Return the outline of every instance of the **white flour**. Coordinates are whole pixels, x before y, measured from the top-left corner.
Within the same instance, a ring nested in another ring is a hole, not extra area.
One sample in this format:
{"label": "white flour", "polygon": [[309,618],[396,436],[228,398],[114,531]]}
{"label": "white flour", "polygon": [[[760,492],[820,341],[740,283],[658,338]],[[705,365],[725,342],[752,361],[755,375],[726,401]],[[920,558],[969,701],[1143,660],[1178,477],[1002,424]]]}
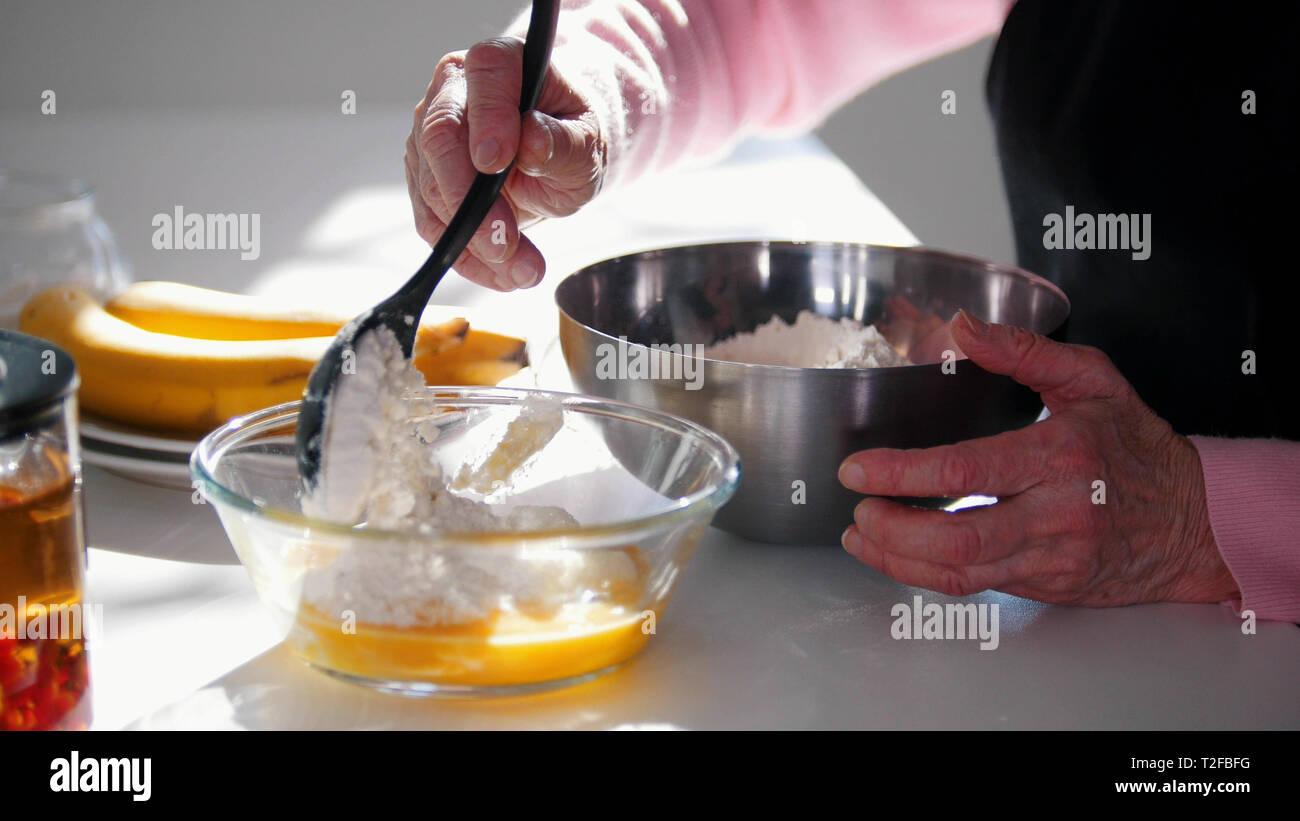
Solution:
{"label": "white flour", "polygon": [[[507,512],[487,503],[453,495],[430,446],[438,435],[436,400],[426,392],[423,375],[405,358],[392,331],[382,327],[361,336],[357,343],[353,371],[342,374],[324,419],[320,474],[317,486],[303,498],[303,512],[312,517],[352,525],[364,523],[366,527],[419,533],[512,530],[571,526],[577,523],[560,508],[518,508]],[[465,487],[484,493],[503,485],[527,459],[547,444],[564,423],[560,401],[540,395],[527,399],[500,443],[477,470],[461,467]]]}
{"label": "white flour", "polygon": [[359,623],[405,627],[465,624],[481,621],[502,610],[518,610],[543,619],[554,614],[562,606],[574,600],[574,592],[635,583],[640,571],[629,552],[605,550],[515,549],[506,546],[438,549],[417,545],[396,547],[357,544],[342,552],[327,568],[309,571],[304,578],[302,599],[331,618],[342,618],[345,611],[352,611]]}
{"label": "white flour", "polygon": [[372,497],[384,493],[375,484],[381,475],[378,464],[401,456],[391,452],[396,444],[392,434],[403,427],[414,411],[405,399],[407,393],[424,385],[421,376],[406,360],[392,331],[382,327],[363,335],[357,340],[352,358],[345,364],[326,410],[321,432],[321,463],[316,486],[302,500],[304,513],[312,517],[351,524],[362,520]]}
{"label": "white flour", "polygon": [[853,318],[830,319],[806,310],[799,313],[793,326],[777,316],[750,332],[742,332],[707,347],[703,354],[708,358],[751,364],[817,368],[872,368],[911,365],[910,361],[898,353],[874,326],[864,326]]}
{"label": "white flour", "polygon": [[468,490],[487,495],[509,482],[510,476],[554,438],[563,425],[562,404],[556,399],[536,394],[525,400],[518,416],[512,420],[499,444],[475,468],[465,465],[461,467],[451,487],[457,490]]}
{"label": "white flour", "polygon": [[[487,546],[432,548],[427,537],[440,533],[563,529],[579,524],[567,511],[556,507],[497,505],[453,494],[431,447],[438,434],[436,401],[424,389],[424,378],[403,355],[392,333],[385,329],[364,335],[357,343],[355,373],[344,375],[327,410],[319,485],[303,502],[304,512],[314,517],[386,530],[412,532],[411,542],[375,544],[359,538],[322,566],[316,561],[303,579],[303,600],[334,618],[350,609],[361,622],[402,626],[464,623],[480,620],[505,607],[551,613],[575,587],[634,578],[638,570],[628,554],[604,551],[553,550]],[[530,456],[545,446],[563,425],[562,406],[555,398],[530,396],[494,450],[473,471],[466,465],[459,471],[470,488],[484,492],[499,489]]]}

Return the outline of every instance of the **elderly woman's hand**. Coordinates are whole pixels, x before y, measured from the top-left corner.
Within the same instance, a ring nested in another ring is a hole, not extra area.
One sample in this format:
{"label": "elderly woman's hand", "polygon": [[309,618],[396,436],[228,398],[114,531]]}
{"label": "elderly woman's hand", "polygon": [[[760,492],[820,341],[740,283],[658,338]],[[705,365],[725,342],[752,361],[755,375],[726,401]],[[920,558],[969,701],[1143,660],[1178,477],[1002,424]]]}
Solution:
{"label": "elderly woman's hand", "polygon": [[604,175],[607,150],[598,119],[584,96],[551,66],[536,110],[519,116],[523,42],[519,38],[505,37],[484,41],[463,52],[450,53],[441,59],[423,101],[415,108],[413,128],[405,148],[406,177],[419,235],[433,245],[458,207],[477,172],[496,173],[517,161],[502,194],[455,267],[458,272],[477,283],[500,290],[529,287],[539,282],[545,269],[541,253],[519,230],[544,217],[569,215],[596,195]]}
{"label": "elderly woman's hand", "polygon": [[951,513],[920,509],[879,498],[864,498],[843,538],[844,548],[861,561],[904,583],[958,596],[990,589],[1052,603],[1105,606],[1157,601],[1218,602],[1237,595],[1236,585],[1219,553],[1210,526],[1200,461],[1195,447],[1145,405],[1103,352],[1093,348],[1063,344],[1018,328],[987,324],[961,313],[952,323],[953,339],[972,360],[957,367],[977,366],[1008,376],[1040,393],[1051,414],[1048,419],[1020,430],[948,446],[913,450],[873,449],[852,455],[838,472],[844,486],[866,494],[919,497],[981,495],[1000,497],[998,504]]}

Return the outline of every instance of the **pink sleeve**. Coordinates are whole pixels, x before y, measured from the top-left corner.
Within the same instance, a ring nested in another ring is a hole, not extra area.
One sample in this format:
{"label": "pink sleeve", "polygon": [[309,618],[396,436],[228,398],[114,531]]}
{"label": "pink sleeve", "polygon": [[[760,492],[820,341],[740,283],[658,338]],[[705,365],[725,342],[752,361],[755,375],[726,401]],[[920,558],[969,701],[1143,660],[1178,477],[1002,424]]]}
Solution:
{"label": "pink sleeve", "polygon": [[[998,29],[1008,8],[1006,0],[697,0],[572,0],[564,3],[553,62],[563,74],[589,91],[610,141],[608,181],[626,181],[689,159],[705,159],[721,154],[751,132],[806,130],[870,85],[915,63],[967,44]],[[518,35],[526,28],[526,14],[510,30]]]}
{"label": "pink sleeve", "polygon": [[1237,582],[1242,598],[1231,603],[1236,607],[1253,610],[1259,619],[1300,622],[1300,442],[1259,439],[1225,439],[1193,436],[1191,440],[1200,454],[1206,486],[1211,525],[1224,561]]}

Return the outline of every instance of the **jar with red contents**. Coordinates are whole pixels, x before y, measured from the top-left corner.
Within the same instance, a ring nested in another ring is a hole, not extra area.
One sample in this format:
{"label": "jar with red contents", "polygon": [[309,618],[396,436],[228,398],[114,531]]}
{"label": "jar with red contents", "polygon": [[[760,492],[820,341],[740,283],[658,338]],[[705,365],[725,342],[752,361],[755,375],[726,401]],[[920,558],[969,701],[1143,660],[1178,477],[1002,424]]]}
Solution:
{"label": "jar with red contents", "polygon": [[94,610],[84,602],[85,551],[80,494],[80,466],[75,397],[78,381],[74,363],[67,353],[42,340],[0,328],[0,730],[85,729],[90,723],[90,699],[86,639],[97,627]]}

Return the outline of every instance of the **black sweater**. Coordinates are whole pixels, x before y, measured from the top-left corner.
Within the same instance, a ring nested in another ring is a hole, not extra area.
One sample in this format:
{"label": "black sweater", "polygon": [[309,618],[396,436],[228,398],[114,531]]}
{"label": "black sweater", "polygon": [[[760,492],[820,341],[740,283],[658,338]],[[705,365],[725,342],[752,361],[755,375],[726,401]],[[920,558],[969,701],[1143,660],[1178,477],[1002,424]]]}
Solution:
{"label": "black sweater", "polygon": [[[1061,285],[1073,303],[1067,340],[1103,348],[1147,402],[1183,434],[1300,437],[1300,283],[1296,269],[1300,184],[1296,119],[1300,81],[1300,4],[1256,2],[1205,4],[1184,2],[1018,0],[1004,26],[990,65],[987,86],[1021,265]],[[1133,259],[1134,251],[1045,248],[1045,216],[1066,214],[1067,205],[1077,214],[1125,214],[1150,216],[1149,259]],[[1254,351],[1256,374],[1243,374],[1244,352]],[[1253,92],[1256,114],[1243,113],[1246,91]]]}

